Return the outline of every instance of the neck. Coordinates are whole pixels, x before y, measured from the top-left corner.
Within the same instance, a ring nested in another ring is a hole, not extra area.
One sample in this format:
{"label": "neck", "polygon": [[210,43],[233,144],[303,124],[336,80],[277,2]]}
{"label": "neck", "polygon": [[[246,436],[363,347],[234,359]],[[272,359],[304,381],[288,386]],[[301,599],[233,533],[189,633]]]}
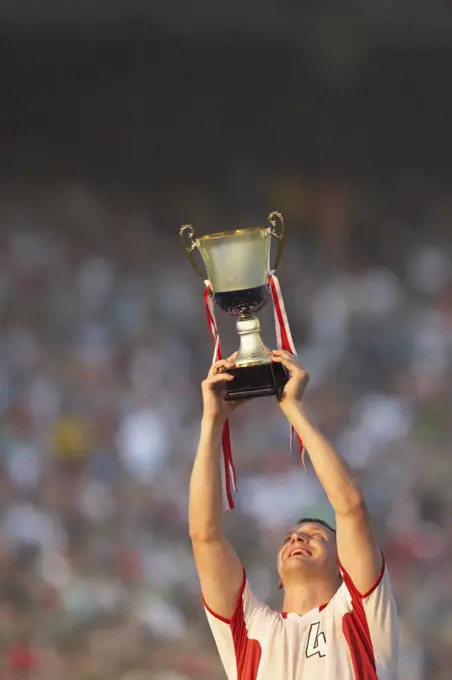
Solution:
{"label": "neck", "polygon": [[296,613],[302,615],[329,602],[334,595],[337,589],[336,585],[332,585],[331,582],[324,582],[317,579],[314,582],[286,584],[283,604],[283,611],[289,613]]}

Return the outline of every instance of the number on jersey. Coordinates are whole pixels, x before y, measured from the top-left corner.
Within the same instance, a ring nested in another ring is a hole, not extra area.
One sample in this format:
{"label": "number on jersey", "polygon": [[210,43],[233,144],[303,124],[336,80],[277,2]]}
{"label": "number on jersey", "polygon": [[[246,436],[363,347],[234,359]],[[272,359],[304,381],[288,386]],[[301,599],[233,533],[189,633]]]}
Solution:
{"label": "number on jersey", "polygon": [[320,622],[312,623],[309,631],[308,640],[306,651],[306,657],[309,658],[318,654],[321,658],[326,656],[326,641],[325,634],[322,632],[319,633],[320,626]]}

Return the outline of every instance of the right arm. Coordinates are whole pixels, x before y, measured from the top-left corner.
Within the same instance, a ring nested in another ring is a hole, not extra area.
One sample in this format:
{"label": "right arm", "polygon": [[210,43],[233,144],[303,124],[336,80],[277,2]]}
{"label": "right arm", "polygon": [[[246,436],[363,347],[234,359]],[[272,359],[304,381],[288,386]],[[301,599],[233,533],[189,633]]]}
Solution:
{"label": "right arm", "polygon": [[221,466],[221,440],[224,423],[237,404],[224,401],[225,383],[233,378],[225,371],[234,364],[230,359],[215,363],[211,369],[207,378],[202,385],[204,408],[199,444],[191,476],[189,498],[189,531],[199,578],[204,599],[209,608],[224,619],[230,619],[234,612],[243,580],[243,568],[234,550],[223,534],[221,521],[222,511]]}

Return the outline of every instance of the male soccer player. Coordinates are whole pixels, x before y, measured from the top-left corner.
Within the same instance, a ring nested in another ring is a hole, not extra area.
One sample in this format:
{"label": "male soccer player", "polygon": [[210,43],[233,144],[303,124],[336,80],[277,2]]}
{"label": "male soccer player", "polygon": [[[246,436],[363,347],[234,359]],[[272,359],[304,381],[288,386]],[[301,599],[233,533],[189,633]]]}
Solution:
{"label": "male soccer player", "polygon": [[375,539],[370,518],[361,492],[347,464],[309,420],[300,401],[310,377],[291,354],[282,350],[274,350],[272,360],[283,364],[290,376],[279,402],[281,409],[303,441],[317,475],[335,512],[336,531],[327,524],[313,518],[300,520],[287,533],[282,542],[278,556],[278,571],[284,594],[283,612],[276,612],[260,602],[252,593],[244,570],[235,552],[223,534],[221,525],[222,501],[220,466],[221,433],[225,421],[237,405],[224,400],[225,384],[233,378],[226,370],[233,366],[233,358],[215,363],[202,385],[204,407],[199,444],[190,483],[189,528],[207,616],[228,680],[395,680],[398,644],[396,607],[384,559]]}

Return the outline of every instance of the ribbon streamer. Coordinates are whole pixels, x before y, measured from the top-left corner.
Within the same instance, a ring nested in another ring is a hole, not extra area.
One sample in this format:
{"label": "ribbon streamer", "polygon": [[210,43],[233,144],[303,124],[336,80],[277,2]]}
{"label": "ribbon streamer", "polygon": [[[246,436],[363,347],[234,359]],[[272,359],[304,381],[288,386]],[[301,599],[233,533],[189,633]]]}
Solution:
{"label": "ribbon streamer", "polygon": [[[227,504],[228,508],[231,509],[235,508],[232,494],[232,488],[237,492],[236,472],[232,456],[232,452],[229,421],[225,421],[222,434],[222,446],[224,465],[224,481]],[[215,316],[214,307],[210,282],[205,280],[204,301],[206,314],[210,332],[215,345],[213,356],[212,365],[222,359],[222,350]]]}
{"label": "ribbon streamer", "polygon": [[[289,324],[286,310],[279,281],[273,270],[269,278],[269,282],[273,303],[275,325],[278,347],[296,356],[297,352],[293,340]],[[296,434],[299,447],[300,458],[304,469],[306,470],[305,461],[305,450],[301,438]],[[293,441],[293,437],[295,433],[293,426],[290,427],[290,453],[292,453]]]}

